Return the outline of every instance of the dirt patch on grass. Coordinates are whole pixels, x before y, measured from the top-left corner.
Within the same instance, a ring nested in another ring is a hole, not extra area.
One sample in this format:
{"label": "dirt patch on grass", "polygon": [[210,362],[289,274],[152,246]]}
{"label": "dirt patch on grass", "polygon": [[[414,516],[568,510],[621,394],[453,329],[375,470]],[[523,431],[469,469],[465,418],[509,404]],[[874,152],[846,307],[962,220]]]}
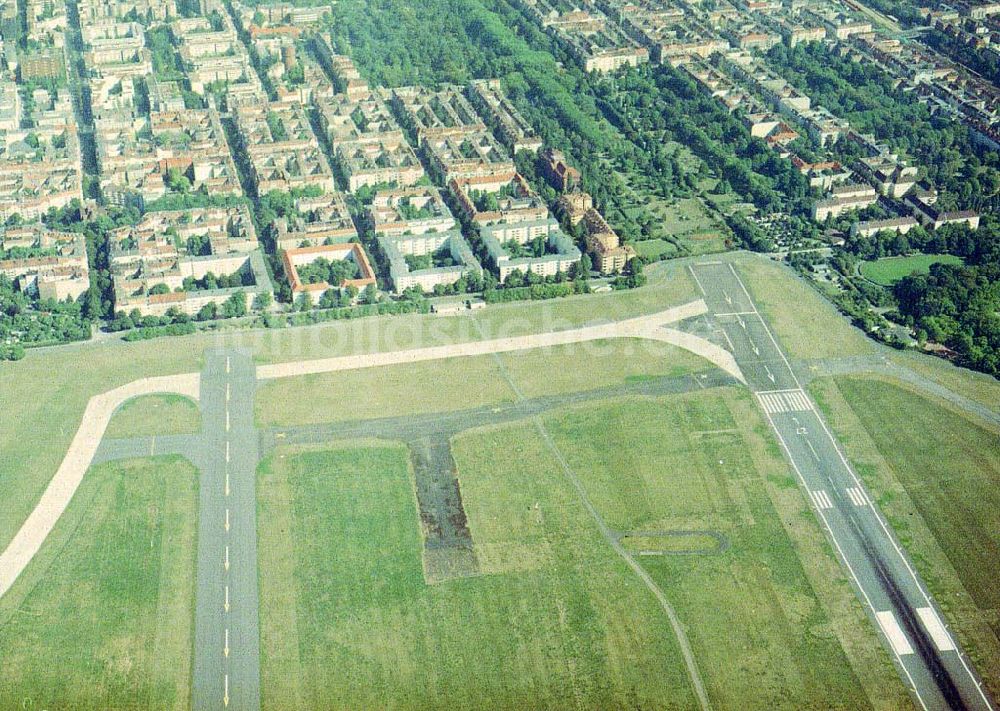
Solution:
{"label": "dirt patch on grass", "polygon": [[461,492],[456,473],[456,467],[448,438],[444,434],[416,439],[409,443],[422,531],[425,546],[423,558],[425,578],[429,584],[455,578],[476,575],[479,571],[468,521],[462,502]]}

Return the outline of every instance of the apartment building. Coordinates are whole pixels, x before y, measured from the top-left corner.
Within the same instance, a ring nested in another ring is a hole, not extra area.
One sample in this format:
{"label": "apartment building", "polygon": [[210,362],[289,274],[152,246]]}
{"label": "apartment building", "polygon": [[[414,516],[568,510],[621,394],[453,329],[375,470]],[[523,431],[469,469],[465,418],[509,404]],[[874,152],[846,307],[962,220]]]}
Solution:
{"label": "apartment building", "polygon": [[36,295],[40,298],[61,301],[78,298],[89,289],[89,270],[85,236],[80,233],[63,232],[51,230],[40,223],[33,223],[4,229],[0,237],[0,273],[10,279],[20,291]]}
{"label": "apartment building", "polygon": [[116,311],[127,312],[137,309],[143,314],[163,315],[172,308],[193,315],[208,304],[221,305],[235,295],[241,295],[248,305],[252,296],[273,291],[248,207],[242,206],[227,208],[205,208],[147,213],[137,225],[121,227],[111,234],[111,267]]}

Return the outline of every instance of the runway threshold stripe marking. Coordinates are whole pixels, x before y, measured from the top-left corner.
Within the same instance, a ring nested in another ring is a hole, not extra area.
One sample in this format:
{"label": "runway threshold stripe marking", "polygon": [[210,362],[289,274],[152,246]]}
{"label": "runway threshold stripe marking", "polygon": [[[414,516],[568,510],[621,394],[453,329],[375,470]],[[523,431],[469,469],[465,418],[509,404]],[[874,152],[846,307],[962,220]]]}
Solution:
{"label": "runway threshold stripe marking", "polygon": [[810,492],[813,498],[814,502],[818,508],[824,510],[832,508],[833,506],[831,499],[825,490],[815,490]]}
{"label": "runway threshold stripe marking", "polygon": [[758,395],[762,406],[766,413],[771,414],[775,413],[777,411],[778,403],[778,396],[773,394]]}
{"label": "runway threshold stripe marking", "polygon": [[900,656],[913,654],[914,651],[910,643],[895,617],[892,611],[881,611],[876,613],[876,618],[882,630],[894,652]]}
{"label": "runway threshold stripe marking", "polygon": [[867,506],[868,502],[864,493],[860,488],[852,487],[846,490],[849,497],[854,505],[861,507]]}
{"label": "runway threshold stripe marking", "polygon": [[812,410],[812,406],[807,397],[801,392],[796,392],[786,396],[790,403],[793,410],[802,411]]}
{"label": "runway threshold stripe marking", "polygon": [[956,647],[952,639],[934,609],[930,607],[916,608],[917,615],[918,615],[931,638],[933,640],[939,651],[954,651]]}
{"label": "runway threshold stripe marking", "polygon": [[773,414],[785,412],[811,411],[813,407],[806,395],[800,389],[791,391],[781,391],[757,393],[763,407],[768,414]]}

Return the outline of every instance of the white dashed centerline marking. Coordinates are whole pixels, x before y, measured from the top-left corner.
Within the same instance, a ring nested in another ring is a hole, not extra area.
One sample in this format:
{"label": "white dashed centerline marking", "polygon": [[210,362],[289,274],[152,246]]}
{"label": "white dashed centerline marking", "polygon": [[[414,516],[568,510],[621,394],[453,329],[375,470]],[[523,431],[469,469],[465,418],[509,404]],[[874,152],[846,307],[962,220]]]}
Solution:
{"label": "white dashed centerline marking", "polygon": [[931,638],[933,640],[939,651],[954,651],[956,647],[950,635],[947,631],[936,612],[930,607],[922,607],[915,609],[918,615]]}
{"label": "white dashed centerline marking", "polygon": [[881,611],[876,613],[876,619],[883,632],[895,653],[900,656],[913,654],[914,651],[910,643],[895,617],[892,611]]}

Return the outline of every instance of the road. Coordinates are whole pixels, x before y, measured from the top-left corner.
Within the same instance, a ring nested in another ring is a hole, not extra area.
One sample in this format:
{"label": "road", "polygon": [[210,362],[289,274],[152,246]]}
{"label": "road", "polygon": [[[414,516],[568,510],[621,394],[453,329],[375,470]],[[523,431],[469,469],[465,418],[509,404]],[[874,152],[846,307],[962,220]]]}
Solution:
{"label": "road", "polygon": [[208,352],[201,378],[201,405],[202,419],[201,450],[192,457],[201,464],[198,536],[193,683],[193,708],[197,711],[230,707],[244,711],[254,711],[260,707],[259,678],[259,639],[256,530],[255,474],[258,461],[257,436],[253,424],[253,399],[255,387],[255,367],[248,353],[233,351]]}
{"label": "road", "polygon": [[847,462],[833,436],[798,379],[731,263],[701,262],[690,267],[715,324],[730,347],[743,374],[776,435],[807,496],[847,570],[871,620],[875,624],[919,706],[924,709],[993,709],[993,705],[981,688],[981,682],[944,623],[939,610],[865,488]]}

